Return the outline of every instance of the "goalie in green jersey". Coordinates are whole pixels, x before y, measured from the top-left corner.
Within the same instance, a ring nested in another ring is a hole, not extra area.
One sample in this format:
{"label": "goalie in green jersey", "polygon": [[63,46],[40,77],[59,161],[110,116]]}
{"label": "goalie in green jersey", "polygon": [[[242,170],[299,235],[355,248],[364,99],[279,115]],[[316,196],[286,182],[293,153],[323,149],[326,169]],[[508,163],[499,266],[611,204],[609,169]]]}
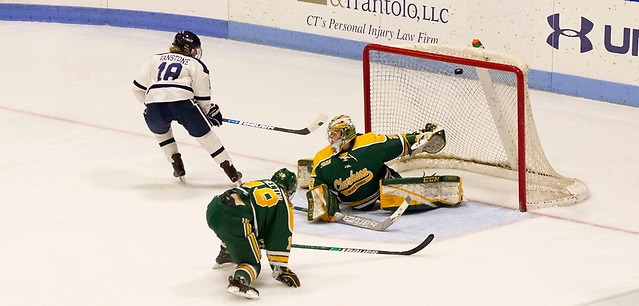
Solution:
{"label": "goalie in green jersey", "polygon": [[[393,189],[399,189],[404,196],[392,196],[390,191],[386,198],[379,191],[383,187],[382,180],[402,177],[385,163],[401,156],[425,152],[431,154],[440,152],[446,143],[444,130],[435,123],[427,123],[423,129],[410,133],[395,135],[380,135],[372,133],[357,134],[355,126],[349,116],[341,115],[332,119],[327,127],[327,137],[329,145],[317,153],[313,160],[307,197],[309,201],[309,220],[316,220],[319,216],[310,217],[312,213],[317,214],[317,208],[320,204],[325,212],[320,218],[325,221],[334,221],[333,215],[339,208],[339,203],[357,210],[372,210],[377,200],[382,199],[380,207],[384,209],[388,207],[393,208],[394,204],[389,202],[401,203],[407,194],[416,199],[410,204],[413,209],[420,207],[428,208],[437,207],[442,203],[450,206],[461,202],[461,180],[455,176],[415,178],[419,180],[394,181]],[[440,193],[445,184],[444,193],[450,194],[452,187],[452,201],[449,195],[443,200]],[[420,201],[419,195],[430,194],[430,197],[422,197],[426,201]],[[311,213],[311,206],[316,208]],[[323,203],[312,203],[319,200]]]}
{"label": "goalie in green jersey", "polygon": [[235,272],[229,278],[228,292],[248,298],[253,299],[259,298],[259,291],[250,285],[259,275],[261,271],[261,249],[264,249],[272,271],[272,277],[290,287],[300,287],[300,281],[297,275],[288,268],[289,255],[291,247],[293,225],[293,214],[290,202],[297,189],[296,175],[284,167],[273,174],[272,178],[246,182],[238,187],[230,189],[215,197],[209,204],[206,212],[207,222],[209,226],[223,243],[223,247],[216,261],[219,265],[224,262],[236,264]]}

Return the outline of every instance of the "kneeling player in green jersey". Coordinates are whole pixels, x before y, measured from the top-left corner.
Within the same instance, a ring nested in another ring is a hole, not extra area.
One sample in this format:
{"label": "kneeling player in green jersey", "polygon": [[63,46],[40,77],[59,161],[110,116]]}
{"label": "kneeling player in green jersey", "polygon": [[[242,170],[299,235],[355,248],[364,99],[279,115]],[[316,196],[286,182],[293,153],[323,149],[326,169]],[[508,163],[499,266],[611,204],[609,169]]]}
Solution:
{"label": "kneeling player in green jersey", "polygon": [[259,298],[259,291],[249,285],[259,276],[261,269],[261,249],[265,249],[272,271],[272,276],[277,280],[291,287],[300,287],[300,282],[298,276],[288,268],[288,263],[291,246],[293,226],[293,215],[290,202],[297,188],[297,182],[295,174],[284,168],[274,173],[271,179],[257,180],[244,183],[238,187],[227,190],[222,194],[214,197],[207,208],[206,215],[208,224],[225,246],[221,254],[226,254],[236,265],[235,271],[229,278],[228,292],[252,299]]}
{"label": "kneeling player in green jersey", "polygon": [[[446,143],[444,130],[433,123],[427,123],[423,129],[410,133],[395,135],[378,135],[373,133],[357,134],[355,127],[350,117],[345,115],[340,115],[331,120],[327,128],[327,138],[330,144],[314,156],[309,189],[320,188],[328,188],[330,197],[335,196],[337,201],[327,199],[326,203],[340,203],[357,210],[371,210],[380,198],[380,191],[382,179],[397,178],[401,177],[398,173],[389,167],[385,163],[401,156],[425,152],[433,154],[442,150]],[[333,212],[340,207],[328,207],[327,211]],[[326,221],[331,221],[330,212],[328,218],[321,218]],[[461,186],[461,181],[456,185]]]}

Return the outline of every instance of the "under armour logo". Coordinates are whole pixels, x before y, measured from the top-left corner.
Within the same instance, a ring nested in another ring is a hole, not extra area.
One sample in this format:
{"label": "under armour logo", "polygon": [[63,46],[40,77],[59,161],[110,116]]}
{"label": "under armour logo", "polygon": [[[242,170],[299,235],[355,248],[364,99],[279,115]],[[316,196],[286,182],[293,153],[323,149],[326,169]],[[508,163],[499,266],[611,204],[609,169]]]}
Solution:
{"label": "under armour logo", "polygon": [[584,53],[589,51],[593,49],[592,43],[586,35],[593,29],[594,25],[591,21],[584,17],[581,17],[581,27],[580,31],[574,30],[575,29],[561,28],[559,25],[559,13],[557,13],[547,17],[547,21],[550,26],[554,31],[548,36],[546,42],[555,49],[559,49],[559,36],[573,37],[577,37],[581,39],[580,53]]}

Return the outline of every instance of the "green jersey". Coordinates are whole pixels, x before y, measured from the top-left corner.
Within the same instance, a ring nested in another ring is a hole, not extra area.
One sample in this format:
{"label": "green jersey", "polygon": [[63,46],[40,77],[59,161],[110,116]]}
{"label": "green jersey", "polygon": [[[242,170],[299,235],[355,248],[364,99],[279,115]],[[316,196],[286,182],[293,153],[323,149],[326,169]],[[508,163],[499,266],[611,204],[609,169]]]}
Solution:
{"label": "green jersey", "polygon": [[260,274],[261,268],[261,247],[265,250],[271,267],[286,268],[291,245],[293,226],[293,212],[283,191],[273,182],[269,180],[257,180],[245,183],[230,190],[242,201],[235,201],[234,205],[228,205],[223,202],[222,195],[215,196],[208,206],[206,212],[207,222],[209,226],[226,246],[226,250],[231,254],[234,262],[238,264],[235,275],[240,275],[250,282]]}
{"label": "green jersey", "polygon": [[277,223],[282,223],[288,225],[283,235],[288,236],[293,230],[293,218],[288,214],[292,214],[292,210],[286,208],[290,207],[287,196],[282,191],[275,183],[269,180],[248,181],[235,189],[244,191],[237,193],[245,203],[250,203],[253,209],[255,219],[254,222],[257,226],[256,232],[259,238],[263,238],[261,234],[269,230],[269,228],[273,228],[272,224]]}
{"label": "green jersey", "polygon": [[391,173],[390,168],[384,163],[398,157],[408,154],[410,147],[415,141],[415,135],[411,134],[391,135],[378,135],[371,133],[356,136],[352,149],[335,155],[329,145],[317,153],[314,157],[310,188],[322,184],[326,184],[330,190],[337,194],[339,202],[357,209],[370,208],[379,197],[381,180]]}

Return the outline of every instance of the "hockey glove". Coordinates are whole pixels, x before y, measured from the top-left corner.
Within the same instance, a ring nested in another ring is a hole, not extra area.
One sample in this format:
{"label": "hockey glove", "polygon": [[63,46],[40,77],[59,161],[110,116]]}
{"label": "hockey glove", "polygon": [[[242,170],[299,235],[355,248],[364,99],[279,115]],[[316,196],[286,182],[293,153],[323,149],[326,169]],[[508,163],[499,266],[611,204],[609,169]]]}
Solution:
{"label": "hockey glove", "polygon": [[434,131],[438,128],[437,124],[433,123],[427,123],[424,128],[414,132],[416,142],[419,142],[423,140],[428,140],[432,135]]}
{"label": "hockey glove", "polygon": [[223,121],[222,120],[222,115],[219,108],[219,105],[215,104],[212,104],[207,114],[207,117],[211,123],[213,125],[217,127],[221,126]]}
{"label": "hockey glove", "polygon": [[446,141],[444,129],[433,123],[427,123],[425,127],[418,131],[414,132],[416,142],[411,146],[411,155],[419,154],[423,152],[434,154],[439,152],[446,146]]}
{"label": "hockey glove", "polygon": [[237,193],[232,189],[226,191],[221,195],[221,199],[222,203],[229,207],[233,207],[236,205],[235,200],[232,195],[233,193]]}
{"label": "hockey glove", "polygon": [[277,281],[281,282],[290,287],[300,287],[300,281],[297,275],[292,271],[288,268],[276,268],[273,272],[273,276]]}

